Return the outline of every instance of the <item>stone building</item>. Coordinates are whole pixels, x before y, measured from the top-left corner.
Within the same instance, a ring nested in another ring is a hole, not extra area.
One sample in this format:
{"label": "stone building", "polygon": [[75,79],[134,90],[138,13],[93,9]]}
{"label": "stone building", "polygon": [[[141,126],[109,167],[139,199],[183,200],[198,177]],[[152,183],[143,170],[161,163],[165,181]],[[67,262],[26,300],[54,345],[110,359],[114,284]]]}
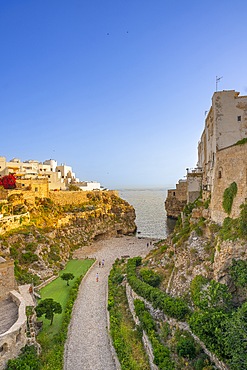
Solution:
{"label": "stone building", "polygon": [[177,184],[175,189],[169,189],[165,203],[165,208],[167,213],[167,217],[176,219],[181,213],[183,209],[187,202],[187,181],[185,180],[179,180]]}
{"label": "stone building", "polygon": [[212,98],[212,104],[205,121],[205,126],[198,145],[198,161],[197,166],[202,169],[203,176],[202,181],[203,197],[207,198],[213,190],[216,173],[215,172],[215,166],[217,153],[221,150],[231,146],[240,140],[247,137],[247,96],[240,96],[239,93],[234,90],[227,91],[223,91],[215,92]]}
{"label": "stone building", "polygon": [[202,175],[203,177],[202,169],[200,168],[196,168],[192,170],[187,169],[187,203],[192,203],[200,196],[202,187]]}
{"label": "stone building", "polygon": [[[236,182],[238,188],[238,192],[233,205],[232,211],[230,216],[234,218],[238,216],[240,212],[239,206],[247,199],[246,189],[247,181],[247,167],[246,144],[240,145],[235,145],[241,140],[247,138],[247,96],[242,96],[234,90],[214,92],[212,99],[212,105],[205,120],[205,126],[198,145],[198,157],[197,168],[191,171],[187,170],[187,197],[186,202],[193,202],[202,192],[202,198],[205,200],[211,197],[211,201],[209,211],[209,215],[212,220],[221,224],[227,215],[222,206],[223,196],[224,191],[232,182]],[[172,196],[177,197],[176,193],[173,189],[168,191],[166,203],[169,207],[169,214],[173,214],[172,206],[175,213],[178,207],[175,199],[171,200]]]}

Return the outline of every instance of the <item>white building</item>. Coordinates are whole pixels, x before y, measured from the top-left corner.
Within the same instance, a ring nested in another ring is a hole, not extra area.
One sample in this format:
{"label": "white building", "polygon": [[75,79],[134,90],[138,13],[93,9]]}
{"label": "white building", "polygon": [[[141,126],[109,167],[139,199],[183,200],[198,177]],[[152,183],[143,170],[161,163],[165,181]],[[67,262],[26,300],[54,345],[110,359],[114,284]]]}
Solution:
{"label": "white building", "polygon": [[203,180],[202,184],[204,192],[209,192],[213,190],[213,186],[215,173],[215,164],[217,152],[233,145],[240,140],[247,137],[247,96],[239,96],[239,92],[233,90],[223,91],[215,92],[212,98],[212,105],[206,118],[204,130],[198,145],[198,160],[197,167],[202,168],[203,176]]}
{"label": "white building", "polygon": [[28,160],[23,162],[17,158],[12,159],[8,162],[5,157],[0,157],[0,177],[6,175],[10,173],[15,173],[16,177],[29,178],[37,179],[38,178],[48,178],[49,190],[66,190],[66,189],[70,183],[77,180],[70,166],[63,165],[57,166],[57,161],[53,160],[54,159],[47,160],[42,163],[35,160]]}
{"label": "white building", "polygon": [[91,181],[90,182],[84,181],[85,182],[80,182],[76,184],[81,190],[85,191],[100,190],[102,189],[100,184],[99,182]]}

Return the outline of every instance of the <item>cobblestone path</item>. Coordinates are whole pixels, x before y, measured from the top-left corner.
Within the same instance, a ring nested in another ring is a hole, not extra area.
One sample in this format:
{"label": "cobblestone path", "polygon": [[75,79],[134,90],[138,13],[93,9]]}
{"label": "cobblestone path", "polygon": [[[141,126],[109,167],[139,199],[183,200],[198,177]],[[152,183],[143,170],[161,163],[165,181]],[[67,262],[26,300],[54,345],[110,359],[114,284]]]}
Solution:
{"label": "cobblestone path", "polygon": [[[140,255],[145,256],[149,251],[151,247],[147,247],[148,239],[141,239],[134,237],[121,237],[100,241],[95,243],[89,247],[85,247],[75,253],[74,258],[95,257],[97,261],[83,280],[81,284],[77,300],[74,307],[72,319],[70,325],[67,342],[65,347],[64,364],[64,370],[116,370],[117,368],[111,348],[108,334],[107,311],[107,290],[108,276],[112,265],[116,258],[120,258],[124,255],[128,255],[132,257]],[[102,261],[103,258],[106,261],[104,267],[99,267],[98,261]],[[96,283],[96,273],[99,277],[99,281]]]}

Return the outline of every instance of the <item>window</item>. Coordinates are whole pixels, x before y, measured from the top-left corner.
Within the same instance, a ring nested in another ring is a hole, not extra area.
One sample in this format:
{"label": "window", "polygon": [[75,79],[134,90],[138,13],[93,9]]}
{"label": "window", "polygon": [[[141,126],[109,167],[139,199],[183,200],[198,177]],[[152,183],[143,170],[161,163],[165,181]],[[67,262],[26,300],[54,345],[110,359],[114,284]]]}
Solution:
{"label": "window", "polygon": [[222,174],[220,170],[218,173],[218,177],[219,179],[222,178]]}
{"label": "window", "polygon": [[239,123],[241,120],[241,116],[238,116],[237,119]]}
{"label": "window", "polygon": [[35,187],[35,192],[38,192],[38,187]]}
{"label": "window", "polygon": [[176,194],[176,192],[173,192],[173,196],[177,195]]}

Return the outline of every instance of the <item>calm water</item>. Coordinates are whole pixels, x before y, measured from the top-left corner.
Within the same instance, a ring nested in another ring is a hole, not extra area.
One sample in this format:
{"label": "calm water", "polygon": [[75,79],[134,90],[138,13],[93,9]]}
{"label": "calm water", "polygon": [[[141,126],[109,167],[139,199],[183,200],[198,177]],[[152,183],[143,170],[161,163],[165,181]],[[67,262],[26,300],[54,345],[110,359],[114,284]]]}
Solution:
{"label": "calm water", "polygon": [[166,212],[164,206],[164,202],[166,198],[167,193],[167,189],[120,189],[119,192],[119,196],[124,199],[129,203],[135,208],[136,214],[137,235],[143,237],[148,237],[158,239],[163,239],[173,230],[175,222],[172,220],[167,219]]}

